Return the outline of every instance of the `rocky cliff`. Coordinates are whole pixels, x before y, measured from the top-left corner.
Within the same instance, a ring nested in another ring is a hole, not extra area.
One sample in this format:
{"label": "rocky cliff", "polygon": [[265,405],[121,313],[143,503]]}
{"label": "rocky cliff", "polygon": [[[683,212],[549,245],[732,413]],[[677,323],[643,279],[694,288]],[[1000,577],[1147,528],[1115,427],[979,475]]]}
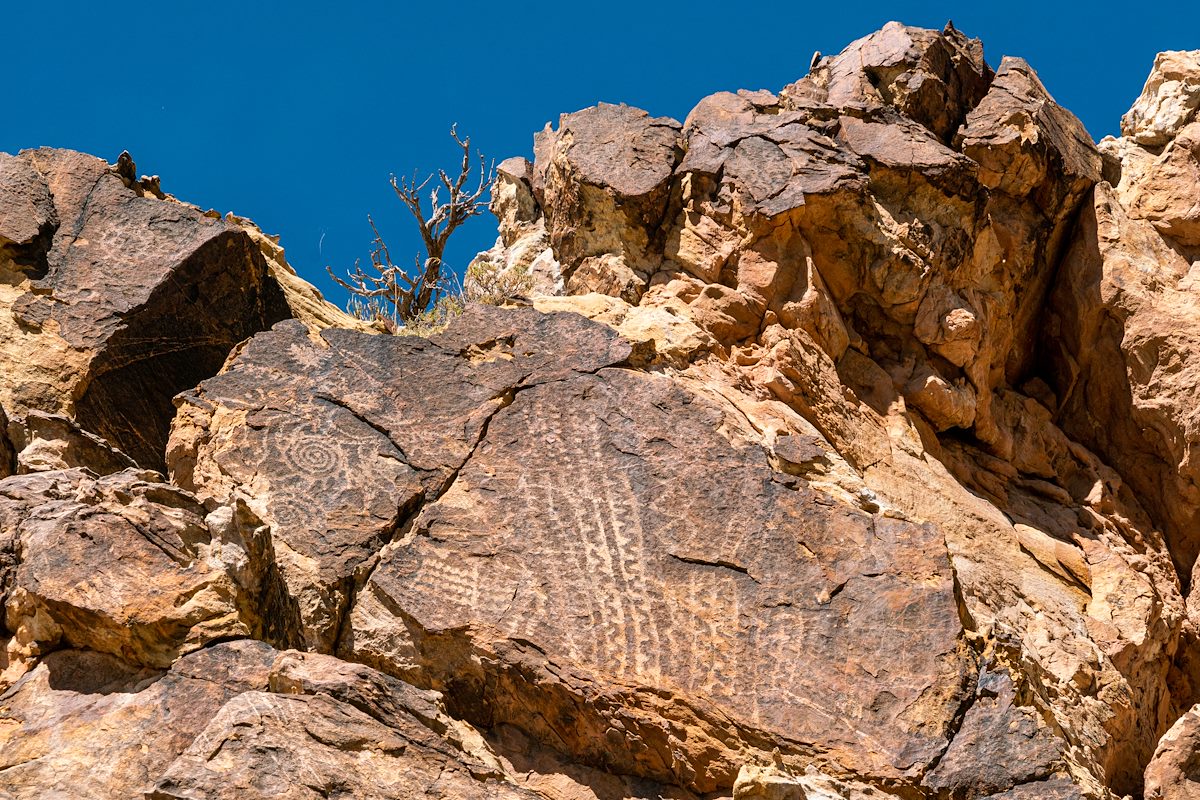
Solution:
{"label": "rocky cliff", "polygon": [[893,24],[813,63],[807,76],[778,91],[722,93],[703,99],[682,123],[611,104],[564,115],[535,138],[534,158],[504,161],[492,195],[500,239],[480,260],[533,274],[538,292],[523,305],[473,308],[429,338],[379,335],[334,309],[291,271],[278,244],[247,221],[205,212],[169,197],[124,154],[115,166],[79,153],[40,149],[0,158],[0,798],[377,798],[1002,800],[1200,797],[1200,463],[1200,51],[1162,53],[1117,138],[1096,143],[1019,58],[990,68],[976,39]]}

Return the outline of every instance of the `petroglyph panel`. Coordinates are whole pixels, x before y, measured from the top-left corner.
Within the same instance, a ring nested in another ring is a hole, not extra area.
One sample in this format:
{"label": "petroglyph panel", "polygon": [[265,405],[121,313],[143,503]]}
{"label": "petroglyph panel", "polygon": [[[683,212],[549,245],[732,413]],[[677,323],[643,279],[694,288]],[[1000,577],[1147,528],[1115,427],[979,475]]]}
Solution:
{"label": "petroglyph panel", "polygon": [[174,480],[199,494],[220,499],[241,495],[271,527],[284,577],[299,606],[307,646],[327,650],[332,647],[354,571],[377,552],[424,499],[436,497],[473,449],[490,416],[509,401],[513,389],[621,362],[630,350],[612,331],[575,315],[481,308],[467,311],[454,326],[436,338],[373,336],[349,330],[328,330],[315,341],[300,322],[288,321],[252,339],[222,372],[183,397],[167,454]]}
{"label": "petroglyph panel", "polygon": [[422,513],[410,538],[391,549],[363,591],[363,609],[352,621],[354,643],[365,656],[387,663],[387,654],[373,651],[381,606],[403,615],[392,628],[417,625],[426,641],[466,629],[479,641],[531,642],[553,662],[584,668],[600,685],[636,686],[712,704],[740,723],[793,742],[856,752],[861,766],[887,776],[921,769],[940,754],[963,687],[959,619],[942,536],[931,526],[867,515],[771,471],[761,450],[735,447],[718,434],[723,412],[663,376],[611,369],[526,390],[492,420],[485,437],[446,495]]}

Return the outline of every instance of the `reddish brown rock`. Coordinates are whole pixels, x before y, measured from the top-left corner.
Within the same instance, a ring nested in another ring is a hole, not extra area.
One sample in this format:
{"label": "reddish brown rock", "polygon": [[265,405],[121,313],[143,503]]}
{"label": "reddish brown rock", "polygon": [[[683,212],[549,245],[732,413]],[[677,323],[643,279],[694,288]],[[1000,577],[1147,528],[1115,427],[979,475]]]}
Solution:
{"label": "reddish brown rock", "polygon": [[1018,58],[1006,57],[1002,62],[988,93],[968,116],[956,139],[963,153],[980,164],[980,181],[986,186],[1012,196],[1030,199],[1053,220],[1068,216],[1081,195],[1100,178],[1100,160],[1095,144],[1075,116],[1055,103],[1028,63]]}
{"label": "reddish brown rock", "polygon": [[228,699],[252,690],[265,689],[275,652],[265,644],[245,641],[222,644],[181,658],[166,672],[132,666],[110,655],[84,650],[64,650],[48,655],[0,698],[0,797],[15,800],[109,800],[114,797],[141,797],[177,755],[184,751]]}
{"label": "reddish brown rock", "polygon": [[20,422],[15,422],[8,426],[8,435],[12,442],[16,471],[23,473],[56,470],[64,470],[83,467],[102,475],[117,472],[137,466],[133,460],[100,437],[83,429],[71,418],[61,414],[49,414],[38,411],[28,411]]}
{"label": "reddish brown rock", "polygon": [[1101,185],[1081,217],[1079,230],[1053,295],[1046,340],[1066,431],[1106,457],[1138,494],[1168,538],[1184,584],[1188,582],[1200,545],[1196,532],[1200,519],[1200,464],[1194,456],[1200,446],[1200,382],[1195,380],[1195,356],[1200,353],[1200,340],[1196,334],[1200,310],[1189,287],[1191,265],[1160,238],[1149,224],[1132,219],[1107,185]]}
{"label": "reddish brown rock", "polygon": [[1068,778],[1056,778],[1044,781],[1037,781],[1020,785],[1004,792],[988,796],[982,800],[1083,800],[1084,796],[1077,785]]}
{"label": "reddish brown rock", "polygon": [[290,313],[255,244],[244,233],[183,204],[161,200],[99,159],[70,151],[41,149],[0,160],[0,243],[11,241],[0,252],[0,326],[5,342],[0,354],[6,375],[0,398],[11,416],[22,416],[26,410],[68,413],[85,429],[105,437],[144,466],[159,469],[172,409],[171,397],[217,371],[233,345]]}
{"label": "reddish brown rock", "polygon": [[[1144,163],[1131,167],[1128,182],[1122,174],[1122,199],[1129,204],[1129,211],[1132,216],[1149,221],[1160,234],[1186,248],[1200,248],[1200,205],[1195,198],[1195,187],[1200,181],[1200,123],[1192,122],[1181,129],[1156,157],[1146,158]],[[1200,63],[1193,72],[1200,75]]]}
{"label": "reddish brown rock", "polygon": [[[716,342],[679,363],[689,384],[742,410],[778,469],[811,480],[844,504],[933,522],[942,530],[959,585],[965,626],[982,654],[995,645],[1008,654],[1014,702],[979,696],[929,780],[942,792],[975,796],[1102,796],[1106,790],[1135,793],[1155,736],[1173,719],[1176,681],[1166,670],[1189,627],[1157,501],[1136,481],[1170,483],[1184,462],[1176,459],[1154,476],[1131,478],[1108,448],[1066,419],[1064,384],[1044,372],[1047,300],[1073,238],[1078,212],[1101,177],[1102,157],[1076,118],[1055,103],[1027,63],[1007,58],[993,77],[978,47],[949,27],[941,33],[891,25],[831,58],[816,59],[810,75],[780,92],[721,93],[701,101],[682,126],[683,158],[674,169],[661,265],[639,297],[627,293],[614,268],[584,286],[566,282],[566,292],[599,291],[699,328]],[[592,296],[536,301],[607,319]],[[1023,750],[1010,767],[989,772],[988,743]],[[550,230],[558,210],[533,204],[521,217]],[[822,452],[788,455],[787,440],[799,434]],[[545,172],[547,184],[571,196],[571,175]],[[517,228],[501,222],[512,235],[502,239],[514,253],[523,240]],[[1019,735],[1008,741],[988,731],[1011,725]],[[381,649],[408,653],[403,635]]]}
{"label": "reddish brown rock", "polygon": [[49,188],[43,175],[26,159],[0,152],[0,257],[11,260],[17,272],[38,271],[51,237],[60,223]]}
{"label": "reddish brown rock", "polygon": [[130,470],[97,480],[80,470],[11,477],[0,484],[0,536],[8,539],[13,563],[3,581],[5,588],[5,627],[12,633],[18,650],[31,658],[61,645],[114,654],[136,664],[166,669],[179,657],[218,639],[249,636],[270,638],[273,618],[281,612],[271,601],[273,565],[266,531],[242,503],[208,513],[191,495],[157,481],[155,475]]}
{"label": "reddish brown rock", "polygon": [[221,374],[182,398],[168,451],[173,480],[203,496],[225,502],[241,496],[270,527],[275,551],[302,623],[292,639],[318,649],[332,647],[357,571],[404,526],[421,502],[438,496],[475,447],[493,413],[511,401],[514,390],[620,362],[629,355],[629,346],[605,327],[571,314],[544,315],[531,309],[505,310],[474,308],[435,338],[373,336],[344,330],[330,330],[314,341],[300,324],[291,321],[252,339]]}
{"label": "reddish brown rock", "polygon": [[951,745],[924,781],[926,786],[953,796],[983,796],[1048,777],[1057,768],[1064,771],[1063,744],[1031,708],[1014,705],[1015,694],[1011,678],[1005,673],[985,669],[980,673],[974,701],[967,710]]}
{"label": "reddish brown rock", "polygon": [[566,275],[607,254],[619,259],[618,269],[636,283],[642,286],[658,259],[652,247],[667,209],[672,172],[679,155],[678,141],[679,123],[667,118],[651,118],[646,112],[623,105],[602,105],[561,116],[557,130],[547,127],[534,142],[538,157],[532,172],[532,185],[541,207],[554,209],[545,230]]}
{"label": "reddish brown rock", "polygon": [[890,22],[880,30],[848,45],[839,55],[817,61],[806,81],[789,88],[791,94],[802,94],[806,82],[825,91],[825,101],[836,107],[862,109],[891,106],[905,116],[923,125],[944,141],[952,137],[966,115],[985,94],[993,74],[984,60],[982,42],[969,39],[949,24],[940,32]]}
{"label": "reddish brown rock", "polygon": [[0,409],[0,480],[16,472],[16,453],[8,437],[8,420],[2,406]]}
{"label": "reddish brown rock", "polygon": [[[940,754],[965,684],[967,663],[948,564],[936,529],[841,507],[798,481],[774,475],[761,448],[732,445],[715,431],[737,423],[718,407],[660,378],[609,369],[598,374],[528,389],[490,422],[488,433],[446,494],[421,514],[409,535],[390,547],[360,595],[347,632],[347,653],[446,692],[452,711],[487,727],[509,722],[584,760],[706,791],[730,785],[744,754],[774,746],[811,759],[818,751],[859,772],[893,780],[917,775]],[[717,734],[734,725],[736,740]]]}
{"label": "reddish brown rock", "polygon": [[532,800],[538,796],[520,789],[477,732],[444,714],[438,694],[422,691],[363,666],[341,662],[332,657],[290,652],[278,655],[271,670],[268,690],[248,691],[229,700],[146,793],[147,800],[190,800],[194,798],[321,798],[341,794],[367,800],[403,800],[428,797],[449,800]]}
{"label": "reddish brown rock", "polygon": [[146,800],[190,800],[194,798],[282,798],[304,800],[341,795],[369,800],[404,800],[428,797],[449,800],[514,800],[537,797],[483,771],[474,775],[469,766],[461,766],[429,744],[432,734],[392,729],[354,707],[325,695],[295,696],[246,691],[226,703],[187,749],[175,760],[145,796]]}

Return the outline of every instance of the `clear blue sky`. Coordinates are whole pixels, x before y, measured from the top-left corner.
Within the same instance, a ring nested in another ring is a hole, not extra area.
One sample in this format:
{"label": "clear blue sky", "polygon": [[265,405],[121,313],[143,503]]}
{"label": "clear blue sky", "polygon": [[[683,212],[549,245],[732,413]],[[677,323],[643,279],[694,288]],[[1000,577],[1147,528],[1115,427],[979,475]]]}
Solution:
{"label": "clear blue sky", "polygon": [[[681,120],[698,99],[717,90],[782,87],[805,73],[814,49],[829,54],[894,18],[913,25],[940,27],[950,18],[964,33],[981,38],[993,67],[1007,53],[1029,60],[1058,100],[1079,115],[1094,137],[1116,132],[1120,115],[1136,97],[1158,50],[1200,48],[1200,8],[1042,2],[884,3],[862,2],[602,2],[309,2],[43,2],[7,0],[4,7],[0,152],[47,145],[84,150],[113,161],[124,148],[132,152],[141,173],[162,175],[165,190],[193,203],[251,217],[267,232],[281,234],[291,263],[339,304],[345,299],[324,275],[325,264],[346,268],[369,251],[368,212],[376,216],[396,253],[417,250],[411,223],[386,183],[390,173],[452,165],[454,154],[446,132],[455,120],[489,156],[531,155],[532,134],[558,115],[602,101],[624,102]],[[494,220],[486,215],[463,230],[448,255],[460,264],[494,239]]]}

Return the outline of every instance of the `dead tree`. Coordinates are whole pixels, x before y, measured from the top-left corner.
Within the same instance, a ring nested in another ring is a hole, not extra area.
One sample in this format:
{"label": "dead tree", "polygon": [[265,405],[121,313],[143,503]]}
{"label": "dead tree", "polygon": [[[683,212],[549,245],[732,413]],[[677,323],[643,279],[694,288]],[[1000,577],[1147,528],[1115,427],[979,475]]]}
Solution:
{"label": "dead tree", "polygon": [[[419,182],[416,174],[410,179],[390,178],[391,186],[417,222],[423,245],[424,259],[418,254],[410,271],[393,263],[388,247],[371,217],[367,219],[374,236],[370,255],[371,269],[365,271],[359,261],[343,280],[327,267],[330,277],[351,294],[349,310],[360,318],[380,320],[392,331],[421,315],[446,292],[447,282],[444,273],[444,253],[449,237],[467,220],[482,213],[488,207],[484,199],[494,179],[494,167],[487,167],[482,153],[472,154],[469,137],[461,139],[452,125],[450,135],[463,152],[459,174],[452,180],[443,169]],[[471,189],[471,176],[474,159],[478,160],[478,183]],[[429,193],[429,208],[425,206],[422,195],[436,176],[437,180]],[[442,190],[448,194],[443,201]]]}

